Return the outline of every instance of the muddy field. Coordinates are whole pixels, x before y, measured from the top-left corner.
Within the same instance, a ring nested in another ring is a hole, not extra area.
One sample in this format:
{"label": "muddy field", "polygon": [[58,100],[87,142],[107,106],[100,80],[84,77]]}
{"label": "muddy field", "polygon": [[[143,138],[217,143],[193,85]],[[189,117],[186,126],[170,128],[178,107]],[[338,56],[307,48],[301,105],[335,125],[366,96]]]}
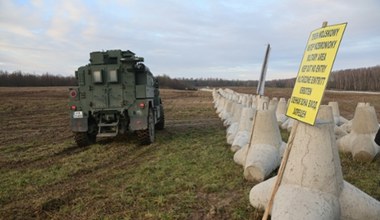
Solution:
{"label": "muddy field", "polygon": [[[64,87],[32,88],[8,88],[0,87],[0,98],[1,104],[0,108],[1,114],[0,121],[1,125],[0,132],[0,143],[2,147],[8,144],[31,144],[35,143],[39,145],[44,144],[56,144],[72,138],[72,134],[69,128],[68,88]],[[170,90],[161,90],[163,98],[168,127],[187,127],[207,125],[219,123],[216,114],[208,110],[211,108],[211,97],[209,93],[195,92],[189,92]],[[193,104],[198,107],[192,109]]]}
{"label": "muddy field", "polygon": [[[225,141],[225,129],[213,109],[211,92],[161,90],[166,116],[166,129],[157,133],[157,142],[147,147],[140,147],[132,134],[112,139],[102,139],[96,144],[86,148],[79,148],[75,146],[69,126],[68,88],[0,88],[0,219],[32,219],[36,218],[59,219],[117,218],[132,219],[260,219],[262,212],[251,208],[248,201],[248,192],[253,185],[243,180],[241,168],[232,162],[233,155]],[[344,178],[376,198],[380,200],[380,179],[378,172],[380,165],[379,160],[370,164],[360,164],[351,162],[350,156],[343,156],[342,162]],[[338,101],[341,114],[348,119],[352,119],[357,102],[369,102],[374,105],[380,119],[380,95],[327,93],[323,102]],[[266,95],[289,98],[291,89],[273,89],[269,88]],[[249,93],[254,93],[255,89],[243,88],[231,88],[237,91]]]}
{"label": "muddy field", "polygon": [[[54,144],[70,139],[72,135],[69,129],[68,110],[68,88],[64,87],[32,88],[8,88],[0,87],[1,114],[0,121],[1,125],[0,130],[0,145],[23,143]],[[166,110],[167,118],[167,125],[175,127],[184,127],[188,126],[214,124],[219,122],[215,113],[210,111],[212,98],[210,94],[206,92],[198,92],[167,90],[161,90]],[[375,107],[378,119],[380,118],[380,95],[374,94],[346,93],[336,93],[327,91],[322,104],[326,104],[330,101],[338,101],[341,115],[350,120],[353,116],[357,102],[368,102]],[[291,95],[292,90],[287,88],[281,89],[268,88],[265,94],[271,97],[285,97],[287,100]],[[254,93],[256,88],[232,88],[233,90],[244,93]],[[208,111],[208,113],[197,114],[197,111]],[[197,104],[196,108],[190,107]]]}

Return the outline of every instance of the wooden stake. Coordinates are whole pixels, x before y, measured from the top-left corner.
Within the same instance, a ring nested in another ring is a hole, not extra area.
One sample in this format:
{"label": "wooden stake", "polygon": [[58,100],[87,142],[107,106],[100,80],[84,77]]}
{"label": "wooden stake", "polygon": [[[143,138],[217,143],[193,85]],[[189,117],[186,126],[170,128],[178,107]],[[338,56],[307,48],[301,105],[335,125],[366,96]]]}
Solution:
{"label": "wooden stake", "polygon": [[291,149],[293,145],[293,142],[296,130],[297,130],[298,124],[301,122],[295,121],[296,124],[294,126],[292,130],[290,140],[289,140],[286,148],[284,154],[283,159],[282,159],[278,174],[277,175],[276,181],[269,200],[263,216],[262,220],[267,220],[268,217],[273,205],[275,195],[281,183],[283,175],[288,159]]}
{"label": "wooden stake", "polygon": [[[248,147],[249,149],[252,141],[253,136],[253,132],[255,128],[255,126],[256,118],[258,110],[258,106],[256,106],[255,115],[254,115],[252,127],[250,139],[249,140]],[[259,95],[259,99],[260,98],[263,96]],[[263,110],[264,108],[264,102],[263,104]],[[268,108],[269,103],[267,106],[267,110]]]}
{"label": "wooden stake", "polygon": [[254,113],[255,114],[253,120],[251,132],[250,139],[248,144],[248,148],[247,153],[249,149],[252,141],[254,128],[255,128],[255,124],[257,113],[257,106],[256,109]]}

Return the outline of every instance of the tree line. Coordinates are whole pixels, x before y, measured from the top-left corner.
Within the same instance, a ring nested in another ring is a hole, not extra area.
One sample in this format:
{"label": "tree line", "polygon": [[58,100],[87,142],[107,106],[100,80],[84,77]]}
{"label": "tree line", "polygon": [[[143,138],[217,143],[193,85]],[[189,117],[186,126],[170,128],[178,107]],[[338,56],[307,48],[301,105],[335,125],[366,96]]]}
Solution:
{"label": "tree line", "polygon": [[366,91],[380,91],[380,66],[376,66],[372,67],[355,69],[350,69],[335,71],[330,78],[328,84],[328,88],[340,90]]}
{"label": "tree line", "polygon": [[17,71],[10,73],[6,71],[0,71],[0,86],[5,87],[34,87],[43,86],[41,87],[50,86],[73,86],[77,85],[76,80],[74,76],[64,76],[54,75],[47,73],[41,75],[37,75],[28,73],[24,73],[20,71]]}
{"label": "tree line", "polygon": [[192,90],[202,87],[237,87],[241,86],[248,87],[253,87],[257,86],[258,82],[259,81],[247,80],[249,81],[237,80],[227,80],[219,78],[171,78],[167,75],[160,75],[155,78],[159,81],[160,88],[169,88],[173,89]]}
{"label": "tree line", "polygon": [[[330,76],[327,86],[328,89],[344,90],[357,91],[380,91],[380,66],[376,66],[372,67],[352,69],[348,69],[333,71]],[[290,79],[285,79],[273,80],[266,82],[266,86],[271,87],[281,87],[279,88],[290,87],[290,88],[294,87],[296,77]]]}
{"label": "tree line", "polygon": [[[329,79],[327,86],[328,89],[361,91],[380,91],[380,66],[375,66],[373,67],[340,70],[332,72]],[[74,86],[78,85],[74,76],[58,76],[47,73],[40,75],[25,73],[18,71],[10,73],[0,70],[0,86],[4,87],[31,86]],[[167,88],[183,90],[192,90],[201,87],[237,87],[241,86],[248,87],[255,87],[259,84],[257,80],[229,80],[218,78],[172,78],[165,74],[156,76],[161,88]],[[265,85],[268,87],[289,88],[294,87],[296,77],[288,79],[279,79],[266,81]]]}

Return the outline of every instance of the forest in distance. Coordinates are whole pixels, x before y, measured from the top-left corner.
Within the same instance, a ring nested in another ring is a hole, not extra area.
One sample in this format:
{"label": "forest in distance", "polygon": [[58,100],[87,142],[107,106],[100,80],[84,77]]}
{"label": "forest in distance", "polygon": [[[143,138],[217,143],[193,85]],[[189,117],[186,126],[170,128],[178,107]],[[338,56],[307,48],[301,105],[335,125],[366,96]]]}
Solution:
{"label": "forest in distance", "polygon": [[[327,86],[327,89],[357,91],[380,91],[380,65],[364,68],[348,69],[333,71],[330,76]],[[0,87],[16,87],[59,86],[77,86],[75,76],[66,76],[54,75],[47,73],[40,75],[33,74],[17,71],[10,73],[9,72],[0,70]],[[159,82],[161,88],[184,90],[194,90],[203,87],[235,87],[239,86],[250,87],[256,87],[259,81],[255,80],[229,80],[218,78],[171,78],[170,76],[164,74],[155,76]],[[268,87],[287,88],[291,88],[294,86],[296,77],[288,79],[278,79],[266,81],[265,85]]]}

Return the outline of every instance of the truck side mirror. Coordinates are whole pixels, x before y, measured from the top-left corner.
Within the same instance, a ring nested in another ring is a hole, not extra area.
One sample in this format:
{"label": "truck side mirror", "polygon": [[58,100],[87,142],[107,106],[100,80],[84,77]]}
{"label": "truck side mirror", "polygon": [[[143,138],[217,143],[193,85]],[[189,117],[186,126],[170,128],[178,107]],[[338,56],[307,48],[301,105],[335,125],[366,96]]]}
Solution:
{"label": "truck side mirror", "polygon": [[154,82],[154,86],[155,88],[159,88],[159,84],[157,79],[155,79]]}

